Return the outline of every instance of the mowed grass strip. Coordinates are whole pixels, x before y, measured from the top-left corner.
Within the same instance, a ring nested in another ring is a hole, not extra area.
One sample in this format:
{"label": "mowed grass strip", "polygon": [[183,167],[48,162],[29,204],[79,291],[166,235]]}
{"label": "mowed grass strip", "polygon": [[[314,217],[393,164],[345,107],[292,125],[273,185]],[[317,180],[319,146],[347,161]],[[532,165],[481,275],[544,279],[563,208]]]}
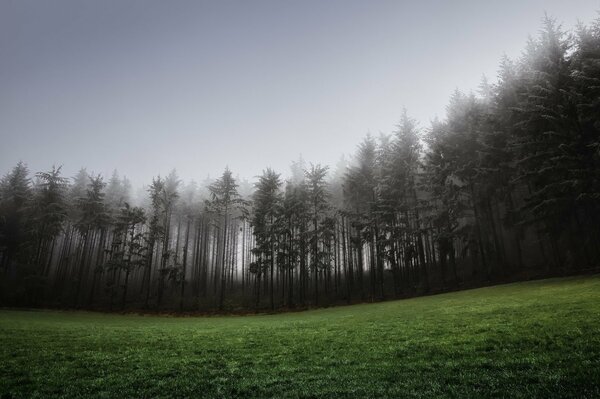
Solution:
{"label": "mowed grass strip", "polygon": [[0,397],[92,397],[96,398],[215,397],[392,397],[509,397],[513,398],[600,397],[600,275],[519,283],[413,299],[266,316],[176,317],[117,315],[77,312],[31,311],[0,311]]}

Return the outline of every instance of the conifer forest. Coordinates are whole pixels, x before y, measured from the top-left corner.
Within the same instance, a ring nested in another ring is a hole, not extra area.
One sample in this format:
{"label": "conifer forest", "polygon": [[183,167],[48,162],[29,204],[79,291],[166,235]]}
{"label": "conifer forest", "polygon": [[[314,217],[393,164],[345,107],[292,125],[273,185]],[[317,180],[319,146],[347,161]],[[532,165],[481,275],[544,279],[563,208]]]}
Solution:
{"label": "conifer forest", "polygon": [[600,20],[566,31],[553,19],[546,16],[537,34],[527,41],[519,58],[502,57],[496,80],[483,80],[477,93],[454,92],[448,100],[445,118],[425,122],[412,119],[410,109],[404,111],[394,131],[368,135],[356,145],[356,152],[333,166],[296,159],[287,172],[266,167],[260,176],[247,180],[224,165],[222,175],[197,183],[182,181],[175,170],[153,178],[137,191],[120,171],[105,177],[83,169],[74,176],[66,175],[59,164],[44,170],[30,170],[25,159],[3,174],[0,184],[0,302],[1,306],[153,312],[264,312],[379,301],[416,296],[534,278],[577,274],[598,269],[600,254]]}

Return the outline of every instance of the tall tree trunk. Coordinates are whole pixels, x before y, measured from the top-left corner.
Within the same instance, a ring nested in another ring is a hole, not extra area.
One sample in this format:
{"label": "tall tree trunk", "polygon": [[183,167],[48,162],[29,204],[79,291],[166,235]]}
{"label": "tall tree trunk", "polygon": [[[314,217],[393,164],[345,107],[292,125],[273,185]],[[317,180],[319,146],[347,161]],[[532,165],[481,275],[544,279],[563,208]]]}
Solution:
{"label": "tall tree trunk", "polygon": [[180,311],[183,310],[184,300],[185,286],[187,266],[188,250],[189,241],[190,233],[190,229],[191,217],[187,215],[187,224],[186,229],[185,242],[183,252],[182,275],[181,279],[180,294],[180,302],[179,307]]}
{"label": "tall tree trunk", "polygon": [[227,236],[228,218],[228,208],[226,205],[225,210],[223,228],[223,246],[222,253],[221,276],[221,284],[219,296],[219,310],[223,310],[224,295],[226,279],[225,269],[226,255]]}

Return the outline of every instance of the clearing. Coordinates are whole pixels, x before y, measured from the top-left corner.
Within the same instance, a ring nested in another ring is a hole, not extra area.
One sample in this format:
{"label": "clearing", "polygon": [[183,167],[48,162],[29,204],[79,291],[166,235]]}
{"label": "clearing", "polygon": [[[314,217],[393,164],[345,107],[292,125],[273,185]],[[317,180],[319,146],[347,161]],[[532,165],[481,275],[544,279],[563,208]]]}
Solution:
{"label": "clearing", "polygon": [[525,282],[412,299],[274,315],[250,316],[186,317],[120,315],[80,312],[34,311],[0,311],[0,397],[106,397],[216,397],[454,397],[600,397],[600,275]]}

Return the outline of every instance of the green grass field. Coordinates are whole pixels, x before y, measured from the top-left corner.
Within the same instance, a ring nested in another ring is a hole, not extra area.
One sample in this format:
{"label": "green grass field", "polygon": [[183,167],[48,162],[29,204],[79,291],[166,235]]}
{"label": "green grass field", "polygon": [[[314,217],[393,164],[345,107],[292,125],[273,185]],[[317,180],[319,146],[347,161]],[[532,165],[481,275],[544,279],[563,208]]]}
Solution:
{"label": "green grass field", "polygon": [[520,283],[392,302],[359,305],[277,315],[204,317],[168,317],[44,311],[0,311],[0,397],[103,397],[107,398],[130,397],[424,397],[541,397],[600,397],[600,275]]}

